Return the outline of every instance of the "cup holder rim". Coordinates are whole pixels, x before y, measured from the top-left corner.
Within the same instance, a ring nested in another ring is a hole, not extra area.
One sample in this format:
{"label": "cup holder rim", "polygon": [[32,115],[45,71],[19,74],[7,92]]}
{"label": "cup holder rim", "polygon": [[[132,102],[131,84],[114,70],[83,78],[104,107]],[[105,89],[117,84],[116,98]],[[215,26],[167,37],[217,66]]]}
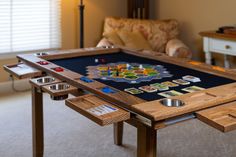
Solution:
{"label": "cup holder rim", "polygon": [[[70,88],[70,85],[66,83],[56,83],[58,84],[53,84],[49,86],[49,89],[52,90],[56,91],[67,90]],[[63,86],[63,88],[61,89],[56,89],[54,88],[59,86]]]}
{"label": "cup holder rim", "polygon": [[185,102],[179,99],[165,98],[163,99],[161,99],[160,102],[163,106],[170,107],[183,107],[185,104]]}
{"label": "cup holder rim", "polygon": [[[51,83],[55,81],[56,79],[54,77],[48,76],[44,76],[46,77],[43,77],[36,79],[36,82],[42,84]],[[50,79],[50,81],[46,82],[45,83],[45,79]]]}

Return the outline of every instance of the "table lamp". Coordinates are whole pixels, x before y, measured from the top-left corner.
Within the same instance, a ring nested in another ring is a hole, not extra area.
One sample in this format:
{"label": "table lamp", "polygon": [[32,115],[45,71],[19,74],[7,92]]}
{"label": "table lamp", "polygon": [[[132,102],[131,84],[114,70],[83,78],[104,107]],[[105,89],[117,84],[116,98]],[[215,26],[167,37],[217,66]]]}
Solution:
{"label": "table lamp", "polygon": [[80,0],[79,11],[80,9],[80,48],[84,48],[84,11],[85,5],[83,4],[83,0]]}

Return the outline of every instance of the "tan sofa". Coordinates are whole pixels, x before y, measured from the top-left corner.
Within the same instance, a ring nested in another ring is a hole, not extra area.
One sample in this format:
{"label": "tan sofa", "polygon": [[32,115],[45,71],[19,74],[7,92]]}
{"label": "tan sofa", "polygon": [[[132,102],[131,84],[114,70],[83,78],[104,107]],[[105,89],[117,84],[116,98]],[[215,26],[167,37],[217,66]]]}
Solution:
{"label": "tan sofa", "polygon": [[181,41],[177,38],[179,33],[178,26],[178,22],[175,20],[150,20],[130,19],[124,18],[106,17],[104,24],[103,37],[97,46],[109,46],[113,45],[120,46],[124,46],[130,48],[147,50],[144,52],[149,52],[155,55],[155,53],[164,53],[170,56],[180,57],[185,58],[191,58],[192,54],[188,47]]}

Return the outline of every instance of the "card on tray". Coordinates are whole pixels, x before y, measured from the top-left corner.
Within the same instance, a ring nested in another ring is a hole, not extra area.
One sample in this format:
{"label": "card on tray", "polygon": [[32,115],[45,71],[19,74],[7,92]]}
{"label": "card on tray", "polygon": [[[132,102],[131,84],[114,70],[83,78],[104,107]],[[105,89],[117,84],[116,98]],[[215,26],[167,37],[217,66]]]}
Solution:
{"label": "card on tray", "polygon": [[135,94],[133,95],[138,94],[144,93],[143,92],[143,91],[136,88],[128,88],[126,89],[125,90],[125,91],[131,94]]}
{"label": "card on tray", "polygon": [[158,89],[151,86],[141,86],[143,87],[139,87],[139,89],[149,93],[156,92],[157,90]]}
{"label": "card on tray", "polygon": [[182,79],[175,79],[177,80],[173,80],[173,82],[181,85],[187,85],[191,83],[187,81]]}
{"label": "card on tray", "polygon": [[169,90],[171,91],[161,92],[163,93],[159,93],[157,94],[167,98],[172,96],[176,96],[183,95],[183,93],[178,92],[174,90]]}
{"label": "card on tray", "polygon": [[164,82],[163,82],[160,84],[170,87],[175,87],[180,86],[178,84],[168,81]]}
{"label": "card on tray", "polygon": [[162,91],[167,90],[169,90],[169,87],[165,85],[158,83],[156,83],[149,85],[157,89],[158,90]]}
{"label": "card on tray", "polygon": [[200,91],[206,89],[201,87],[195,86],[189,86],[191,87],[183,88],[182,90],[190,93]]}
{"label": "card on tray", "polygon": [[192,82],[200,82],[201,81],[200,78],[194,76],[188,75],[182,77],[183,79],[184,80]]}

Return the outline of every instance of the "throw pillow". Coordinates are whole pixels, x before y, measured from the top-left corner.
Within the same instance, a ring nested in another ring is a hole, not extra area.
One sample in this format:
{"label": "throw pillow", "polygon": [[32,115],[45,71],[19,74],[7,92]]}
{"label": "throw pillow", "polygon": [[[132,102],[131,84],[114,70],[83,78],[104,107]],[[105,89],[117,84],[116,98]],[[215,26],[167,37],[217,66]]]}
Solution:
{"label": "throw pillow", "polygon": [[121,40],[123,41],[124,45],[125,46],[129,48],[136,49],[140,49],[151,50],[151,47],[148,42],[143,36],[140,32],[136,31],[136,32],[125,31],[124,30],[120,31],[117,31],[118,34]]}

